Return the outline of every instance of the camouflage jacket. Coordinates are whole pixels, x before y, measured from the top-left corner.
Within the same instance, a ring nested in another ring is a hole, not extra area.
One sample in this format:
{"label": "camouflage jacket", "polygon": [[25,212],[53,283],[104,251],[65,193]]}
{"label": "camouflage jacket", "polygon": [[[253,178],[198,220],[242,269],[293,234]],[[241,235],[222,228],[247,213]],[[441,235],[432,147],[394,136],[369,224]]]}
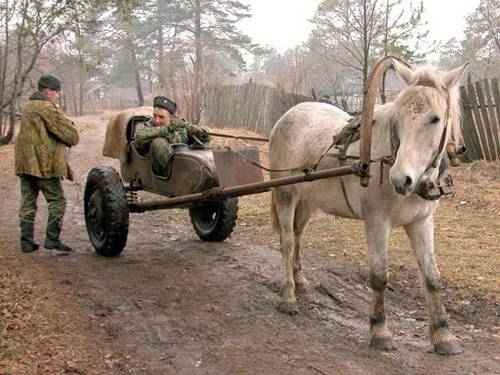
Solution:
{"label": "camouflage jacket", "polygon": [[151,142],[156,138],[161,137],[166,138],[169,143],[180,143],[191,144],[195,142],[193,136],[197,137],[201,142],[207,143],[210,141],[209,128],[191,124],[181,119],[174,119],[167,125],[159,126],[155,126],[151,119],[135,132],[135,146],[140,152],[147,153]]}
{"label": "camouflage jacket", "polygon": [[35,92],[23,108],[20,129],[15,141],[15,171],[17,175],[25,174],[42,178],[61,177],[68,177],[69,169],[67,158],[66,148],[78,144],[79,136],[73,122],[64,115],[52,101],[40,92]]}

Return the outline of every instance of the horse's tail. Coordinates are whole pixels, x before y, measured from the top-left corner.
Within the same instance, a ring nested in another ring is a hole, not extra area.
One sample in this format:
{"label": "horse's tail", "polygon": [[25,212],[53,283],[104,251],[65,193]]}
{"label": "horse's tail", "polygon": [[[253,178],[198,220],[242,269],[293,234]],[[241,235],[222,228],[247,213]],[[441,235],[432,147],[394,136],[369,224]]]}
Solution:
{"label": "horse's tail", "polygon": [[276,209],[276,201],[275,194],[274,190],[272,190],[271,197],[271,214],[272,228],[274,232],[279,233],[279,228],[280,230],[279,224],[279,220]]}

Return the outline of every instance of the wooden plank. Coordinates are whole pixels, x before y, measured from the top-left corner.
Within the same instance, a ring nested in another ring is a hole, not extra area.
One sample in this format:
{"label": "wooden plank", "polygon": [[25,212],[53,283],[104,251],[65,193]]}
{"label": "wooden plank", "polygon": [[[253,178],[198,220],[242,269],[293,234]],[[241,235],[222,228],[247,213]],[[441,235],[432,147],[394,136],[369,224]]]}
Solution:
{"label": "wooden plank", "polygon": [[486,98],[487,98],[488,108],[489,115],[491,128],[493,132],[493,139],[495,144],[495,148],[497,157],[497,161],[500,157],[500,136],[499,123],[500,119],[496,117],[493,99],[492,98],[493,96],[488,79],[486,79],[482,82],[484,82]]}
{"label": "wooden plank", "polygon": [[252,129],[259,134],[263,134],[262,131],[266,126],[265,121],[265,113],[267,109],[264,105],[263,106],[265,96],[268,89],[266,86],[260,86],[256,93],[256,99],[255,106],[259,108],[258,112],[256,114],[256,120],[254,128]]}
{"label": "wooden plank", "polygon": [[[237,114],[238,86],[228,86],[229,90],[228,91],[228,104],[225,109],[225,127],[228,128],[234,127],[234,122],[233,111]],[[235,124],[238,125],[240,124]]]}
{"label": "wooden plank", "polygon": [[481,158],[481,152],[478,138],[474,128],[472,112],[472,108],[466,91],[465,86],[461,86],[460,90],[463,112],[462,123],[462,127],[464,140],[467,150],[464,156],[464,161],[472,161],[477,160]]}
{"label": "wooden plank", "polygon": [[222,126],[222,124],[219,126],[218,121],[219,123],[222,115],[223,107],[223,89],[219,86],[215,92],[216,98],[216,107],[217,105],[216,111],[214,116],[215,116],[212,120],[216,127],[223,127]]}
{"label": "wooden plank", "polygon": [[224,124],[222,122],[223,114],[224,102],[225,98],[224,96],[225,92],[224,91],[224,87],[218,87],[215,93],[216,97],[217,95],[216,101],[217,105],[216,103],[217,109],[215,115],[216,117],[212,120],[216,125],[216,127],[220,128],[224,128]]}
{"label": "wooden plank", "polygon": [[232,113],[232,116],[228,116],[228,121],[232,123],[227,125],[234,127],[236,126],[241,129],[244,125],[244,123],[241,114],[245,108],[244,97],[245,90],[245,86],[234,86],[233,94],[234,102],[233,107],[227,111]]}
{"label": "wooden plank", "polygon": [[259,108],[258,117],[258,122],[256,128],[255,126],[255,131],[260,134],[265,134],[264,130],[267,126],[266,121],[266,117],[265,115],[268,109],[268,108],[265,103],[265,99],[266,95],[269,90],[270,89],[266,86],[262,86],[259,91],[258,98],[258,103]]}
{"label": "wooden plank", "polygon": [[473,122],[475,130],[478,135],[479,142],[482,155],[482,158],[486,160],[491,161],[491,157],[490,157],[486,147],[485,148],[486,142],[486,138],[483,129],[480,113],[477,104],[476,94],[474,89],[474,85],[471,83],[466,85],[469,98],[469,103],[471,104],[474,120]]}
{"label": "wooden plank", "polygon": [[[495,105],[496,111],[496,119],[497,117],[496,127],[497,133],[499,133],[500,135],[500,98],[499,87],[499,83],[497,78],[495,78],[491,80],[491,88]],[[498,143],[500,143],[500,139],[498,137],[497,139]]]}
{"label": "wooden plank", "polygon": [[499,127],[500,126],[499,121],[500,123],[500,100],[499,83],[497,78],[495,78],[491,80],[492,86],[492,90],[495,103],[497,117],[498,123],[497,121],[497,127]]}
{"label": "wooden plank", "polygon": [[254,124],[255,121],[253,117],[251,117],[255,115],[255,112],[261,110],[258,108],[252,108],[254,105],[254,99],[255,95],[256,85],[252,83],[245,86],[245,100],[246,106],[242,113],[243,123],[245,130],[251,130],[251,128]]}
{"label": "wooden plank", "polygon": [[246,130],[254,131],[259,125],[259,114],[262,110],[262,108],[258,106],[259,98],[259,90],[260,86],[253,84],[248,94],[248,101],[249,107],[246,114]]}
{"label": "wooden plank", "polygon": [[489,154],[492,161],[497,159],[495,142],[493,137],[493,133],[491,127],[488,112],[486,106],[486,102],[484,98],[483,89],[480,81],[476,81],[474,85],[476,90],[483,124],[483,130],[485,134],[486,142],[485,146],[488,150],[488,154]]}
{"label": "wooden plank", "polygon": [[[268,114],[268,110],[263,111],[263,122],[264,126],[260,130],[264,135],[269,136],[270,134],[270,128],[271,130],[273,125],[269,126],[270,121],[269,120]],[[265,108],[269,108],[269,90],[266,90],[264,98]]]}
{"label": "wooden plank", "polygon": [[259,109],[255,113],[255,121],[254,125],[252,129],[255,132],[259,134],[265,134],[262,130],[266,128],[265,118],[265,114],[267,110],[264,100],[266,93],[268,89],[266,86],[261,86],[256,90],[255,99],[255,106]]}
{"label": "wooden plank", "polygon": [[227,108],[231,106],[231,103],[232,91],[230,86],[224,86],[223,89],[221,97],[221,115],[219,120],[220,120],[221,127],[226,128],[227,128]]}

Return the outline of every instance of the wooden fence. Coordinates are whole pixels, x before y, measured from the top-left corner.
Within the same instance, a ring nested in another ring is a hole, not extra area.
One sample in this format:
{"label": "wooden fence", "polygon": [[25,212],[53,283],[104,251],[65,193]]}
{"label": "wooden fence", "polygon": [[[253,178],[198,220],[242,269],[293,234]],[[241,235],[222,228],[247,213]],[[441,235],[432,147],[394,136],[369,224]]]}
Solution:
{"label": "wooden fence", "polygon": [[272,128],[279,118],[291,107],[301,102],[308,101],[312,101],[312,99],[306,96],[284,93],[266,86],[248,83],[244,85],[236,86],[224,86],[214,87],[209,90],[206,101],[202,119],[203,123],[220,128],[239,128],[249,130],[267,136],[270,134]]}
{"label": "wooden fence", "polygon": [[[95,99],[89,100],[84,103],[84,114],[92,114],[99,113],[105,110],[119,110],[137,107],[138,105],[137,99],[135,97],[131,98],[125,98],[109,96],[101,99]],[[67,111],[71,114],[71,105],[68,105]]]}
{"label": "wooden fence", "polygon": [[[284,93],[266,86],[254,84],[246,84],[238,86],[221,86],[211,88],[208,94],[202,120],[205,124],[221,128],[239,128],[248,130],[267,136],[278,119],[291,107],[301,102],[313,100],[306,96]],[[498,78],[470,83],[460,87],[460,91],[463,110],[463,119],[462,124],[465,144],[467,148],[464,159],[468,161],[483,159],[491,161],[500,159],[500,99]]]}
{"label": "wooden fence", "polygon": [[500,99],[498,78],[496,79],[478,81],[474,83],[469,83],[460,87],[460,91],[463,110],[463,120],[462,124],[465,142],[467,150],[464,156],[467,161],[482,159],[490,161],[500,160]]}

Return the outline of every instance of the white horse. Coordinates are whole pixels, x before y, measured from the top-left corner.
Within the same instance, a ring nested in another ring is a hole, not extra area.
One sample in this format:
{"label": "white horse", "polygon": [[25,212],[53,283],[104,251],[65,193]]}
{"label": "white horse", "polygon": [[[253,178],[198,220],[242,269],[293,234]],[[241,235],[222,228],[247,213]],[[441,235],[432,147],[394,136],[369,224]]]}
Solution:
{"label": "white horse", "polygon": [[[427,299],[431,340],[436,352],[443,354],[458,354],[463,350],[448,328],[447,315],[441,299],[440,275],[435,262],[433,215],[438,205],[437,201],[426,200],[415,194],[415,189],[426,173],[436,179],[438,171],[430,165],[441,158],[443,151],[442,142],[458,141],[461,137],[460,124],[460,111],[457,84],[466,66],[444,73],[428,66],[415,71],[394,60],[393,67],[407,85],[393,102],[376,108],[372,133],[372,160],[391,154],[391,128],[395,123],[399,138],[399,147],[392,168],[383,168],[383,181],[379,183],[380,164],[371,164],[372,179],[367,188],[361,187],[357,176],[328,179],[274,188],[272,194],[272,212],[275,229],[279,229],[283,268],[283,276],[278,309],[282,312],[292,314],[298,313],[295,290],[305,288],[308,283],[301,268],[301,235],[312,213],[317,209],[338,216],[364,220],[368,246],[369,268],[369,281],[372,291],[372,302],[370,312],[371,346],[381,350],[392,350],[394,346],[391,334],[386,325],[383,297],[388,278],[386,258],[391,229],[396,226],[403,226],[410,240],[420,271],[420,279]],[[317,103],[301,103],[292,108],[281,117],[273,129],[270,138],[270,168],[282,171],[271,173],[272,178],[284,177],[298,172],[315,164],[332,142],[332,138],[346,125],[351,116],[332,105]],[[339,160],[329,157],[323,157],[317,170],[339,166]],[[359,155],[359,141],[350,144],[347,155]]]}

